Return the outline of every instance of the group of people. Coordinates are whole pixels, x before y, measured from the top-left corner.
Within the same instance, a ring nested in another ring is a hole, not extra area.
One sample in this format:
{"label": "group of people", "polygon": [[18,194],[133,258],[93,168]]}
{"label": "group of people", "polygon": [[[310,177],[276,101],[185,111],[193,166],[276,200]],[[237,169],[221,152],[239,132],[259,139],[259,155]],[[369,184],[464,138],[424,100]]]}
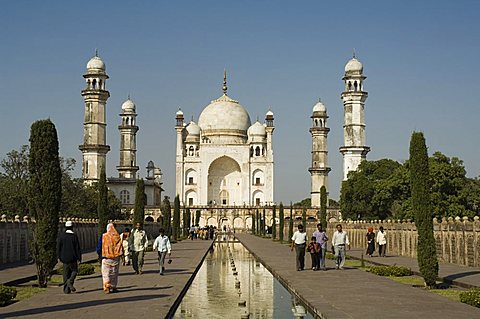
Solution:
{"label": "group of people", "polygon": [[384,226],[380,226],[378,231],[376,235],[373,231],[373,227],[368,227],[366,236],[367,242],[367,248],[366,255],[373,257],[373,253],[375,252],[375,243],[379,244],[378,245],[378,255],[382,257],[386,257],[386,232],[383,227]]}
{"label": "group of people", "polygon": [[217,228],[211,225],[209,226],[201,227],[197,224],[198,225],[192,225],[189,230],[188,232],[189,232],[188,238],[192,239],[190,240],[198,239],[196,238],[201,239],[208,240],[208,239],[212,240],[214,239]]}
{"label": "group of people", "polygon": [[[146,233],[141,224],[137,223],[132,231],[126,228],[122,234],[118,233],[113,223],[109,223],[106,228],[106,232],[100,236],[97,247],[97,253],[101,262],[101,268],[103,283],[103,291],[106,293],[113,293],[117,291],[120,262],[124,265],[132,265],[135,274],[142,274],[144,262],[145,253],[148,246],[148,238]],[[68,293],[75,292],[74,283],[82,256],[78,237],[73,231],[73,224],[70,220],[65,223],[65,233],[60,234],[57,244],[57,255],[59,259],[63,264],[63,289],[64,293]],[[171,257],[171,244],[169,238],[165,233],[164,229],[160,228],[159,235],[155,240],[153,244],[153,250],[157,252],[159,264],[159,274],[164,276],[165,268],[165,261],[167,254]],[[171,263],[171,259],[167,262]]]}
{"label": "group of people", "polygon": [[[292,242],[291,249],[296,251],[296,267],[297,271],[301,271],[305,269],[305,253],[309,252],[311,257],[312,265],[312,270],[326,270],[325,261],[328,238],[320,223],[319,223],[316,230],[312,235],[307,245],[308,238],[306,233],[302,224],[297,225],[298,229],[291,238]],[[350,244],[347,232],[343,230],[341,224],[336,224],[336,230],[333,234],[331,242],[331,249],[334,256],[336,270],[337,269],[343,270],[346,257],[346,248],[350,249]],[[375,250],[375,243],[377,243],[379,248],[379,256],[385,257],[386,247],[386,233],[382,225],[376,235],[375,234],[372,227],[369,227],[366,237],[367,241],[367,255],[372,256]]]}

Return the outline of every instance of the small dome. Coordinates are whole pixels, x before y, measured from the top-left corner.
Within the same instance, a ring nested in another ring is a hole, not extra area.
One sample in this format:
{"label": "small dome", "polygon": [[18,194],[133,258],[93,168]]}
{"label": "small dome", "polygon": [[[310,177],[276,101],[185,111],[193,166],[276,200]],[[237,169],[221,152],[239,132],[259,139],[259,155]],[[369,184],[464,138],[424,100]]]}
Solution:
{"label": "small dome", "polygon": [[362,73],[363,71],[363,66],[361,62],[354,57],[350,60],[349,60],[345,66],[345,73]]}
{"label": "small dome", "polygon": [[188,133],[188,135],[194,135],[199,136],[200,134],[200,130],[201,130],[199,126],[193,121],[192,121],[187,125],[186,129]]}
{"label": "small dome", "polygon": [[256,121],[247,131],[249,136],[264,136],[266,135],[266,131],[265,126],[258,121]]}
{"label": "small dome", "polygon": [[105,71],[106,69],[105,64],[101,59],[101,58],[97,56],[94,56],[88,61],[87,66],[87,70],[100,70]]}
{"label": "small dome", "polygon": [[316,103],[313,108],[313,112],[326,112],[326,108],[324,104],[320,101]]}
{"label": "small dome", "polygon": [[272,116],[273,118],[274,114],[270,109],[266,114],[267,118],[268,116]]}
{"label": "small dome", "polygon": [[176,116],[183,116],[184,114],[182,110],[180,109],[176,112]]}
{"label": "small dome", "polygon": [[135,111],[136,106],[135,105],[133,101],[129,98],[122,104],[122,110],[127,111]]}

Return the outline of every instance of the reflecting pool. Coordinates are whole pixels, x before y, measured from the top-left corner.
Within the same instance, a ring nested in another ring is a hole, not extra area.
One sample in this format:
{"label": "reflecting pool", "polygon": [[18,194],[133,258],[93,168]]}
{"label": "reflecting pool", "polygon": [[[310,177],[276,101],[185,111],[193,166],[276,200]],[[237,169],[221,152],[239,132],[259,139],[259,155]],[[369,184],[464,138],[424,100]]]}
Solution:
{"label": "reflecting pool", "polygon": [[314,318],[305,311],[305,307],[298,303],[286,289],[274,278],[272,274],[245,249],[241,243],[221,243],[216,243],[205,259],[191,286],[184,297],[175,314],[174,318],[278,318]]}

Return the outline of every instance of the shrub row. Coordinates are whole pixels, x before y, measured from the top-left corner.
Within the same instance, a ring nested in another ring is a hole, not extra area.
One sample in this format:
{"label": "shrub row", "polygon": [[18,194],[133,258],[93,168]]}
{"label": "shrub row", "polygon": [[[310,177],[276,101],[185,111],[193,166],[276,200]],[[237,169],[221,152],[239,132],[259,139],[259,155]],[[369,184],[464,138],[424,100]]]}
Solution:
{"label": "shrub row", "polygon": [[0,285],[0,306],[4,306],[8,304],[9,302],[15,298],[17,294],[17,290],[14,288],[2,285]]}
{"label": "shrub row", "polygon": [[411,269],[403,266],[372,266],[368,268],[370,272],[380,276],[388,276],[397,277],[408,276],[412,275],[412,273]]}
{"label": "shrub row", "polygon": [[[83,264],[79,264],[78,269],[77,275],[80,276],[85,276],[90,275],[95,273],[95,268],[93,264],[85,263],[81,263]],[[62,275],[63,273],[63,267],[64,266],[60,267],[56,270],[56,274]]]}
{"label": "shrub row", "polygon": [[460,293],[460,301],[475,307],[479,307],[480,309],[480,288],[474,288],[467,291],[463,292]]}

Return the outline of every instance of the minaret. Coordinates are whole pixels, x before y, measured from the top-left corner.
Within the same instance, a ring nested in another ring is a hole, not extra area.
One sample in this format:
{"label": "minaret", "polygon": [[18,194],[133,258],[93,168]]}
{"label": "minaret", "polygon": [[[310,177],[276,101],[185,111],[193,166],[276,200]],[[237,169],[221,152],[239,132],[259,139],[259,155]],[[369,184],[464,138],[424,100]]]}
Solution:
{"label": "minaret", "polygon": [[361,161],[366,159],[366,155],[370,150],[365,141],[365,128],[364,105],[368,95],[363,89],[363,82],[366,78],[363,74],[363,66],[359,60],[357,60],[354,54],[352,59],[345,65],[345,74],[343,78],[345,85],[344,92],[340,95],[344,105],[344,146],[340,147],[340,151],[344,158],[344,165],[343,169],[344,173],[343,179],[347,181],[348,173],[357,169]]}
{"label": "minaret", "polygon": [[319,99],[319,102],[313,106],[312,121],[312,126],[309,130],[312,136],[312,152],[311,150],[312,158],[311,166],[309,169],[311,176],[311,207],[320,207],[320,190],[322,186],[325,186],[328,193],[328,175],[331,169],[328,165],[328,155],[327,138],[330,130],[327,126],[327,121],[328,117],[326,108],[323,103]]}
{"label": "minaret", "polygon": [[180,108],[176,113],[176,124],[175,128],[177,137],[176,154],[176,195],[180,195],[181,205],[183,202],[183,193],[184,183],[183,179],[184,157],[184,145],[183,141],[184,123],[184,113]]}
{"label": "minaret", "polygon": [[80,92],[85,101],[84,136],[83,144],[78,147],[83,152],[83,163],[82,178],[86,184],[91,184],[96,181],[98,181],[102,167],[106,168],[106,155],[110,148],[106,143],[106,102],[110,95],[105,88],[106,80],[109,78],[107,74],[104,62],[98,56],[97,51],[95,55],[87,64],[87,71],[84,77],[86,81],[86,88]]}
{"label": "minaret", "polygon": [[120,144],[120,160],[117,169],[119,173],[119,178],[134,179],[136,178],[136,173],[139,169],[136,162],[136,134],[139,128],[136,124],[136,107],[130,97],[122,104],[121,123],[118,127],[120,134],[121,141]]}
{"label": "minaret", "polygon": [[267,134],[266,142],[266,176],[265,185],[269,185],[271,186],[265,189],[265,202],[270,205],[274,203],[274,163],[273,140],[273,133],[275,128],[274,123],[274,114],[270,108],[266,113],[265,122],[265,126],[266,124],[265,130]]}

